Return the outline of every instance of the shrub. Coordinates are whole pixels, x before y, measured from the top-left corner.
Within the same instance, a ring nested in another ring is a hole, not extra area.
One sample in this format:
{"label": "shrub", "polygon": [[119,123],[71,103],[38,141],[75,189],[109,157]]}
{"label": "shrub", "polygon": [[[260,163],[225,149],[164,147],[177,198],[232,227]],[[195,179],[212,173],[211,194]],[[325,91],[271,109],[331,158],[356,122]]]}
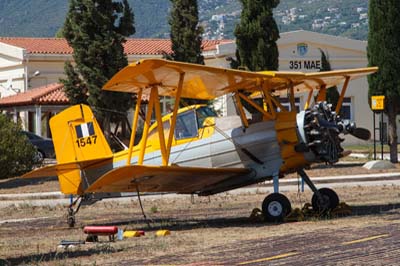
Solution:
{"label": "shrub", "polygon": [[32,170],[33,167],[39,163],[34,161],[36,150],[34,146],[30,143],[24,135],[20,133],[21,127],[13,122],[5,115],[0,113],[0,179],[18,176]]}

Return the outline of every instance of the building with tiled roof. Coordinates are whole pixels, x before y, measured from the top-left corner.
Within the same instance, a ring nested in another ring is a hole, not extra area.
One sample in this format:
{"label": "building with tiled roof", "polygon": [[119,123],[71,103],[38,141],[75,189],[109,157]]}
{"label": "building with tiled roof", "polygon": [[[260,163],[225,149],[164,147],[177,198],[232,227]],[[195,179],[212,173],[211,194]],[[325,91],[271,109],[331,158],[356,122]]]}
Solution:
{"label": "building with tiled roof", "polygon": [[[72,59],[72,51],[64,39],[50,38],[12,38],[0,37],[0,93],[2,97],[56,82],[64,75],[64,62]],[[321,66],[321,49],[329,55],[330,62],[333,69],[354,68],[367,66],[366,46],[367,42],[350,39],[307,31],[295,31],[280,34],[280,38],[278,42],[279,54],[279,69],[285,71],[319,71]],[[346,97],[343,106],[345,117],[356,122],[360,126],[368,128],[373,131],[371,122],[373,115],[368,104],[368,85],[366,77],[351,82],[346,92]],[[129,39],[125,44],[125,50],[129,62],[147,58],[160,58],[162,54],[170,52],[171,46],[170,40],[164,39]],[[226,58],[235,56],[235,43],[230,40],[211,41],[203,40],[203,54],[205,58],[206,65],[225,67],[229,66]],[[229,102],[230,97],[226,96],[216,108],[221,110],[224,115],[230,115],[235,113],[235,108]],[[307,96],[298,95],[298,104],[300,111],[304,106]],[[40,133],[40,123],[36,123],[35,131]]]}
{"label": "building with tiled roof", "polygon": [[[73,53],[73,49],[68,44],[64,38],[40,38],[18,37],[0,37],[0,43],[2,43],[17,47],[23,48],[30,54],[67,54],[71,55]],[[163,52],[167,53],[171,53],[171,41],[168,39],[128,39],[124,45],[126,55],[162,55]],[[217,50],[218,45],[232,42],[232,40],[203,40],[203,51],[208,52]]]}
{"label": "building with tiled roof", "polygon": [[43,106],[66,105],[69,103],[68,99],[65,94],[63,88],[63,84],[58,83],[51,84],[35,88],[22,93],[17,93],[17,94],[6,97],[0,99],[0,108],[4,109],[30,105],[33,106]]}
{"label": "building with tiled roof", "polygon": [[[26,106],[27,102],[38,99],[30,97],[37,92],[32,88],[38,88],[44,93],[64,76],[64,63],[67,61],[73,61],[73,50],[64,38],[37,38],[15,37],[0,37],[0,99],[6,97],[7,100],[1,100],[0,108],[10,110],[10,106],[4,104],[8,101],[10,105],[19,106]],[[150,58],[161,58],[164,53],[171,53],[171,41],[168,39],[128,39],[124,45],[127,56],[130,63],[141,59]],[[220,46],[232,43],[232,40],[204,40],[202,45],[206,64],[211,65],[225,66],[227,63],[225,59],[226,54],[220,52]],[[25,117],[29,117],[24,122],[24,127],[40,135],[41,129],[38,122],[38,118],[34,119],[37,122],[32,122],[31,114],[26,112]],[[35,106],[40,106],[42,102],[32,102],[31,109],[37,114],[38,110]],[[15,97],[7,98],[6,96],[18,95]],[[59,95],[61,102],[63,97]]]}
{"label": "building with tiled roof", "polygon": [[[70,103],[64,92],[64,84],[56,83],[51,84],[35,88],[19,93],[5,97],[0,98],[0,109],[14,115],[13,116],[15,122],[20,118],[25,118],[25,129],[31,131],[35,131],[41,135],[49,135],[48,124],[51,116],[63,110]],[[35,124],[45,125],[46,132],[37,131]]]}
{"label": "building with tiled roof", "polygon": [[[0,37],[0,97],[14,94],[16,90],[23,92],[32,88],[58,82],[60,78],[64,77],[64,63],[67,61],[73,61],[73,50],[64,38],[37,38],[15,37]],[[130,63],[145,58],[160,58],[163,53],[171,53],[171,41],[168,39],[128,39],[125,45],[125,52]],[[232,43],[232,40],[203,40],[203,53],[205,57],[206,64],[215,65],[220,65],[220,61],[224,63],[225,54],[220,54],[219,45]],[[13,90],[8,87],[12,86]]]}

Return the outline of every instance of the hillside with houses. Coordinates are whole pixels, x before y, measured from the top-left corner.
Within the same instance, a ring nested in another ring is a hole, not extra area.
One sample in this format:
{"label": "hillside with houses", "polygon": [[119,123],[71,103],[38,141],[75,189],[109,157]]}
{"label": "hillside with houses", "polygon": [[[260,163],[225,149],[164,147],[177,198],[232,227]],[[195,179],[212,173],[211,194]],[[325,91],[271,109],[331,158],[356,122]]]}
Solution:
{"label": "hillside with houses", "polygon": [[[275,10],[274,15],[281,32],[284,32],[303,29],[361,40],[367,40],[368,24],[368,1],[362,0],[282,0]],[[55,0],[51,1],[43,0],[1,0],[0,5],[0,36],[54,37],[57,31],[62,27],[68,7],[68,0]],[[200,22],[204,29],[204,39],[234,39],[234,27],[240,18],[241,5],[239,0],[198,0]],[[152,0],[146,1],[128,0],[135,14],[136,33],[133,37],[142,38],[169,38],[168,16],[170,8],[170,1],[164,0]]]}

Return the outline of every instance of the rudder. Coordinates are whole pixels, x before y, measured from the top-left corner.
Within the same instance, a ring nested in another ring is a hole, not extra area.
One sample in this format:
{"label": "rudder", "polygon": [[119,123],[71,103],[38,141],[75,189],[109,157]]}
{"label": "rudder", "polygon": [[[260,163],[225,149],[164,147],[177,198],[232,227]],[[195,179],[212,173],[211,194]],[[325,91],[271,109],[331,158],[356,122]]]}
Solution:
{"label": "rudder", "polygon": [[[56,155],[57,163],[62,164],[75,162],[83,167],[83,162],[92,161],[111,158],[113,154],[89,106],[80,104],[68,108],[50,119],[50,126]],[[65,171],[59,170],[58,174],[61,192],[68,194],[80,194],[81,190],[81,173],[80,169],[74,169]]]}

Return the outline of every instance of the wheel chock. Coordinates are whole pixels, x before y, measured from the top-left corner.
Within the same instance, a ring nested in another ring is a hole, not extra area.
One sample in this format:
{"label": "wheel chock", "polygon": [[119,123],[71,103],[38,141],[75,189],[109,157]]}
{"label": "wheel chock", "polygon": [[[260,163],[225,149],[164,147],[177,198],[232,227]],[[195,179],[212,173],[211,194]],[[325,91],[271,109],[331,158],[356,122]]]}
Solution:
{"label": "wheel chock", "polygon": [[302,213],[304,217],[311,217],[315,216],[315,213],[313,209],[311,204],[309,203],[305,203],[302,209],[301,210]]}
{"label": "wheel chock", "polygon": [[285,217],[284,221],[287,222],[296,222],[303,221],[304,219],[304,215],[302,211],[298,208],[296,208]]}
{"label": "wheel chock", "polygon": [[254,208],[252,211],[251,215],[250,215],[249,219],[254,222],[263,222],[264,220],[264,216],[262,212],[259,208]]}
{"label": "wheel chock", "polygon": [[156,236],[158,237],[170,235],[170,231],[168,230],[159,230],[157,231],[156,232]]}
{"label": "wheel chock", "polygon": [[128,238],[137,237],[144,236],[145,234],[145,232],[143,231],[124,231],[123,234],[123,238]]}
{"label": "wheel chock", "polygon": [[335,217],[346,216],[351,215],[352,212],[351,207],[344,202],[341,202],[335,209],[331,211],[331,215]]}

